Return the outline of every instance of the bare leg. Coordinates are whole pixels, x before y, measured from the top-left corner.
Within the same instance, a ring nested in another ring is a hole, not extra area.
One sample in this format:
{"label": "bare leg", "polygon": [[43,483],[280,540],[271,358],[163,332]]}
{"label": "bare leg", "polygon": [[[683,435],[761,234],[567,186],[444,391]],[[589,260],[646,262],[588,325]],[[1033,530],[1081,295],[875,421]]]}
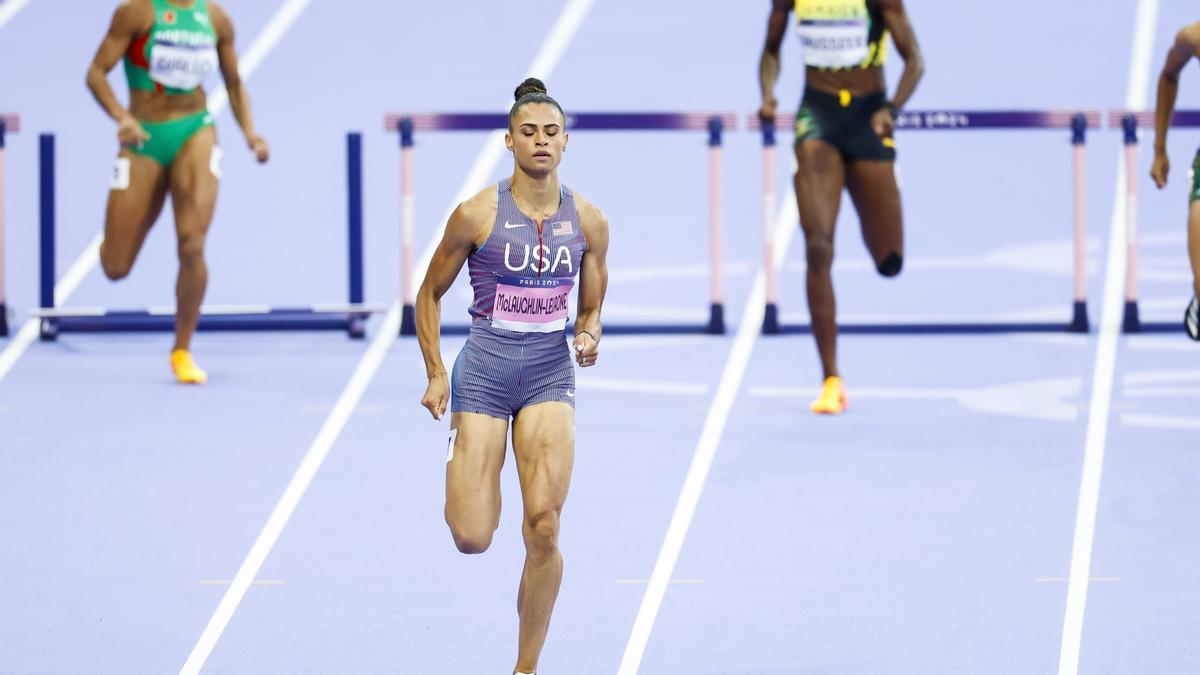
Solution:
{"label": "bare leg", "polygon": [[508,425],[508,420],[475,413],[451,413],[451,425],[453,444],[448,455],[446,470],[446,494],[445,517],[457,548],[464,553],[471,554],[482,553],[488,549],[499,521],[501,507],[500,474],[505,459]]}
{"label": "bare leg", "polygon": [[518,611],[520,619],[518,660],[515,671],[534,673],[543,647],[562,578],[563,562],[558,546],[560,514],[567,495],[574,460],[574,409],[562,402],[548,402],[521,409],[514,423],[513,442],[524,501],[523,534],[527,552],[518,595]]}
{"label": "bare leg", "polygon": [[115,181],[110,191],[107,205],[103,240],[99,251],[102,269],[109,279],[118,280],[128,275],[149,231],[161,212],[165,198],[169,173],[165,167],[149,157],[123,149],[118,156],[118,167],[128,162],[128,175],[121,169],[120,182]]}
{"label": "bare leg", "polygon": [[825,378],[838,376],[836,345],[837,340],[836,305],[831,273],[834,248],[834,234],[845,177],[845,165],[837,149],[822,140],[808,140],[796,147],[798,167],[794,180],[801,224],[806,240],[807,270],[806,285],[808,302],[813,331]]}
{"label": "bare leg", "polygon": [[847,163],[847,186],[860,219],[864,240],[880,274],[893,278],[901,272],[903,259],[903,221],[900,194],[894,171],[894,162],[859,160]]}
{"label": "bare leg", "polygon": [[173,162],[170,179],[170,188],[176,223],[180,267],[176,287],[177,304],[175,350],[188,350],[199,319],[199,314],[207,283],[207,268],[204,256],[204,245],[213,214],[217,195],[218,179],[210,167],[216,136],[213,127],[206,127],[197,132],[181,149]]}
{"label": "bare leg", "polygon": [[1193,291],[1195,297],[1200,298],[1200,201],[1194,201],[1190,205],[1188,231],[1188,248],[1193,277]]}

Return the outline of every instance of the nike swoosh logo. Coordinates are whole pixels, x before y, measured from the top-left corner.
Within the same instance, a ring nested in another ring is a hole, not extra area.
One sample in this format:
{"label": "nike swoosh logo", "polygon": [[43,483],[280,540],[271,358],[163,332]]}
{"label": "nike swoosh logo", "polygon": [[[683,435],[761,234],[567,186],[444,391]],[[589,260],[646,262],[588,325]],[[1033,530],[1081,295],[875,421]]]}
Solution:
{"label": "nike swoosh logo", "polygon": [[504,225],[505,229],[513,229],[527,226],[527,223],[521,223],[513,224],[506,221]]}
{"label": "nike swoosh logo", "polygon": [[574,392],[573,391],[569,391],[565,394],[569,397],[574,398],[575,396]]}

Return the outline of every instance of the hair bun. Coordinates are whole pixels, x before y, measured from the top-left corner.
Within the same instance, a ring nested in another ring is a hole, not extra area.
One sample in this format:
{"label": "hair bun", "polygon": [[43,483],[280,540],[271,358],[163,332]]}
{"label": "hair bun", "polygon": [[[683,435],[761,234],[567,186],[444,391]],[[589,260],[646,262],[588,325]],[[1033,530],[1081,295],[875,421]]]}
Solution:
{"label": "hair bun", "polygon": [[515,90],[514,95],[514,99],[519,101],[523,97],[530,94],[548,94],[546,86],[540,79],[530,77],[523,81]]}

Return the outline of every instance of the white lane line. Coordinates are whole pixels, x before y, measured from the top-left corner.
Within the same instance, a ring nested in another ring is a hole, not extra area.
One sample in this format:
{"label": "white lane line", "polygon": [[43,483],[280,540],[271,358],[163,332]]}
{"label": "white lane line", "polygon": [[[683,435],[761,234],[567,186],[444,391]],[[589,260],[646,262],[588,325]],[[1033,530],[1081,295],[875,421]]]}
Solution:
{"label": "white lane line", "polygon": [[[673,585],[695,585],[704,583],[702,579],[673,579],[669,582]],[[623,585],[643,585],[648,584],[650,580],[640,579],[618,579],[615,583]]]}
{"label": "white lane line", "polygon": [[[398,337],[401,309],[398,299],[385,316],[378,331],[315,439],[269,517],[180,672],[184,675],[199,673],[309,486],[383,362],[389,348]],[[550,32],[548,40],[528,71],[534,76],[547,80],[580,25],[593,0],[571,0]],[[466,181],[475,180],[475,172],[481,165],[478,159]],[[441,235],[440,228],[429,248],[430,257]],[[494,166],[486,166],[485,175],[490,174]],[[554,45],[556,49],[547,49],[546,45]],[[486,148],[481,155],[490,155]]]}
{"label": "white lane line", "polygon": [[[248,78],[261,64],[283,38],[294,23],[313,0],[287,0],[275,13],[263,30],[245,53],[239,56],[239,74],[244,78]],[[209,100],[208,109],[214,116],[219,115],[228,104],[228,91],[221,86]]]}
{"label": "white lane line", "polygon": [[[271,51],[282,39],[288,29],[311,0],[288,0],[275,14],[239,61],[239,72],[243,79],[248,79]],[[99,262],[99,248],[104,235],[101,231],[94,237],[72,264],[65,275],[55,286],[55,303],[58,308],[62,306]],[[24,322],[17,333],[0,354],[0,382],[5,377],[19,359],[39,336],[39,321],[37,317],[30,317]],[[227,94],[223,87],[210,99],[209,110],[217,116],[228,103]]]}
{"label": "white lane line", "polygon": [[[639,668],[652,630],[677,562],[728,418],[739,390],[756,341],[760,333],[765,307],[765,270],[760,269],[757,273],[715,395],[709,410],[686,477],[634,624],[617,675],[635,675]],[[777,243],[774,264],[778,267],[785,256],[797,227],[798,213],[793,192],[789,190],[779,211],[775,225]]]}
{"label": "white lane line", "polygon": [[1176,417],[1161,415],[1156,415],[1129,413],[1123,413],[1119,420],[1123,426],[1163,429],[1200,430],[1200,420],[1193,417]]}
{"label": "white lane line", "polygon": [[[1126,266],[1126,242],[1125,219],[1127,204],[1125,183],[1126,174],[1122,150],[1119,151],[1114,203],[1110,226],[1109,246],[1101,311],[1097,352],[1092,380],[1092,391],[1077,511],[1058,671],[1059,675],[1076,675],[1078,671],[1084,618],[1090,574],[1099,496],[1124,301],[1124,282]],[[1139,0],[1138,4],[1125,105],[1131,109],[1141,109],[1148,101],[1151,63],[1158,13],[1158,0]]]}
{"label": "white lane line", "polygon": [[1179,398],[1183,397],[1200,399],[1200,386],[1161,386],[1159,387],[1127,388],[1124,392],[1124,396],[1130,398]]}
{"label": "white lane line", "polygon": [[[1061,583],[1070,581],[1068,577],[1038,577],[1033,580],[1037,583]],[[1091,577],[1089,581],[1093,583],[1100,582],[1119,582],[1124,580],[1120,577]]]}
{"label": "white lane line", "polygon": [[[285,580],[264,580],[253,580],[251,585],[281,586],[287,583]],[[201,580],[197,583],[201,585],[229,585],[235,582],[232,580]]]}
{"label": "white lane line", "polygon": [[[103,234],[97,234],[92,241],[72,264],[65,275],[55,286],[55,305],[60,306],[76,290],[88,273],[99,261],[98,249]],[[38,337],[41,323],[35,316],[26,320],[16,334],[0,354],[0,382],[4,379],[20,357]]]}
{"label": "white lane line", "polygon": [[1148,371],[1127,374],[1124,378],[1124,383],[1126,387],[1200,382],[1200,369],[1188,369],[1184,370]]}
{"label": "white lane line", "polygon": [[702,396],[708,393],[708,386],[703,384],[682,383],[612,378],[580,374],[576,387],[584,392],[597,391],[612,392],[696,396]]}
{"label": "white lane line", "polygon": [[[852,391],[855,398],[874,399],[924,400],[957,399],[962,396],[972,393],[976,390],[964,389],[924,388],[857,388]],[[820,393],[820,387],[768,386],[754,386],[749,389],[749,395],[759,397],[799,399],[810,398]]]}
{"label": "white lane line", "polygon": [[316,437],[284,491],[181,670],[181,675],[199,673],[287,523],[383,361],[391,344],[399,330],[400,312],[397,304],[385,317],[371,343]]}
{"label": "white lane line", "polygon": [[708,322],[708,307],[691,307],[665,306],[613,303],[606,302],[604,306],[604,315],[607,320],[642,321],[662,323],[675,321],[693,324],[702,324]]}
{"label": "white lane line", "polygon": [[[1078,416],[1078,406],[1069,401],[1079,396],[1082,386],[1082,378],[1069,377],[993,385],[969,389],[929,388],[872,388],[856,389],[851,392],[851,399],[930,400],[950,400],[969,410],[986,414],[1059,422],[1074,422]],[[756,386],[749,389],[749,396],[788,399],[812,398],[819,390],[802,387],[780,386]]]}
{"label": "white lane line", "polygon": [[0,5],[0,29],[3,29],[12,18],[22,9],[32,1],[30,0],[8,0]]}

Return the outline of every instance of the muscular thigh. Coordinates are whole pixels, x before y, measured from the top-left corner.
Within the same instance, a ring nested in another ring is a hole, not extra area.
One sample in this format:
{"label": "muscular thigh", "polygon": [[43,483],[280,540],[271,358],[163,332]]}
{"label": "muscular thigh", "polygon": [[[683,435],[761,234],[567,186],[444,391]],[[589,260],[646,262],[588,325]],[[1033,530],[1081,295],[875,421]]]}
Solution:
{"label": "muscular thigh", "polygon": [[173,161],[170,176],[170,190],[177,228],[180,234],[197,234],[202,235],[206,232],[214,211],[219,183],[219,165],[221,151],[216,142],[215,128],[208,126],[197,131],[182,147]]}
{"label": "muscular thigh", "polygon": [[892,253],[903,254],[903,223],[900,194],[893,161],[871,160],[858,160],[847,163],[847,186],[861,223],[865,243],[877,263]]}
{"label": "muscular thigh", "polygon": [[795,186],[802,226],[807,234],[832,236],[840,205],[841,193],[845,183],[845,164],[837,148],[824,140],[814,139],[802,142],[796,148],[797,169],[795,179]]}
{"label": "muscular thigh", "polygon": [[515,419],[513,427],[513,443],[526,512],[533,513],[548,509],[559,510],[566,499],[573,467],[575,444],[574,409],[566,403],[551,401],[523,408]]}
{"label": "muscular thigh", "polygon": [[492,520],[499,515],[499,479],[504,460],[507,443],[508,420],[477,413],[452,413],[446,467],[447,517],[482,518]]}
{"label": "muscular thigh", "polygon": [[106,211],[105,228],[105,246],[109,254],[132,262],[148,231],[160,214],[167,190],[169,173],[168,169],[151,158],[123,148],[114,163]]}

